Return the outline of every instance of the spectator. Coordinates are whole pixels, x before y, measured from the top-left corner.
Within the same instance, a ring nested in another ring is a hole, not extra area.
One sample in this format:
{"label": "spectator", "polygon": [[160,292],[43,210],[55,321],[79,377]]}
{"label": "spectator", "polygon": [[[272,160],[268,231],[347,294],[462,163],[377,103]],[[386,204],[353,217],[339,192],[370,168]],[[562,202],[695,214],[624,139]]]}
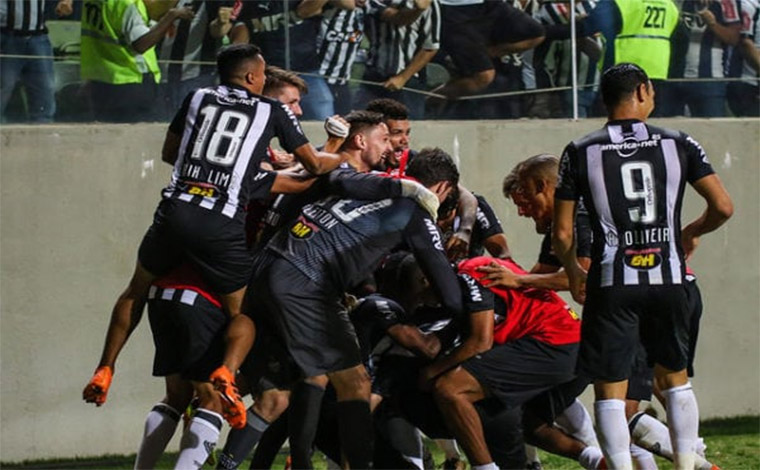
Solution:
{"label": "spectator", "polygon": [[496,74],[492,59],[501,57],[511,53],[518,53],[534,48],[544,40],[544,31],[539,23],[511,3],[481,0],[440,0],[443,21],[442,28],[443,48],[451,57],[461,75],[438,88],[436,92],[449,96],[459,96],[473,94],[486,88],[494,79]]}
{"label": "spectator", "polygon": [[340,115],[344,115],[351,111],[352,98],[348,82],[350,78],[353,64],[364,34],[364,8],[367,0],[356,0],[356,7],[352,10],[342,9],[334,6],[323,13],[317,42],[320,62],[319,71],[320,75],[327,77],[327,82],[333,96],[335,112]]}
{"label": "spectator", "polygon": [[81,73],[82,78],[89,81],[89,92],[95,120],[109,122],[130,122],[155,119],[154,107],[160,75],[155,47],[176,19],[190,20],[193,16],[193,10],[187,7],[174,7],[165,12],[154,26],[149,27],[149,4],[155,14],[151,17],[157,17],[157,10],[162,6],[154,0],[146,4],[143,0],[86,0],[82,14]]}
{"label": "spectator", "polygon": [[367,8],[366,30],[369,38],[370,48],[363,80],[382,83],[382,87],[362,84],[354,104],[354,108],[363,108],[372,100],[378,98],[391,98],[399,100],[408,106],[412,120],[424,118],[424,95],[403,90],[404,87],[419,89],[425,89],[424,68],[440,48],[440,12],[438,0],[369,0]]}
{"label": "spectator", "polygon": [[165,36],[158,49],[161,71],[161,90],[162,106],[167,118],[171,118],[186,96],[195,89],[214,85],[216,81],[215,62],[216,52],[222,47],[222,39],[231,29],[236,16],[242,6],[241,0],[180,0],[177,6],[195,8],[195,15],[191,20],[185,19],[173,22],[173,30]]}
{"label": "spectator", "polygon": [[[565,87],[572,85],[572,40],[547,40],[535,49],[534,54],[537,88]],[[600,75],[597,62],[601,56],[602,40],[597,36],[576,38],[577,54],[577,82],[579,87],[578,94],[578,117],[587,117],[591,115],[598,91]],[[535,17],[548,28],[555,25],[568,25],[570,20],[570,3],[543,3]],[[542,117],[572,117],[572,91],[560,91],[561,103],[551,102]],[[595,0],[576,2],[576,18],[585,18],[597,4]]]}
{"label": "spectator", "polygon": [[[723,0],[719,2],[708,0],[685,0],[682,6],[681,21],[689,35],[688,43],[684,54],[685,60],[681,67],[671,71],[670,78],[701,79],[724,79],[724,64],[728,61],[727,46],[735,46],[739,43],[741,28],[741,12],[739,0]],[[691,116],[708,117],[719,117],[725,115],[726,93],[727,85],[725,81],[702,80],[676,83],[670,82],[667,86],[668,92],[662,101],[663,113],[668,116],[683,115],[687,105]]]}
{"label": "spectator", "polygon": [[756,0],[741,0],[742,16],[742,34],[739,44],[732,57],[732,71],[736,70],[736,75],[743,79],[739,82],[729,83],[727,92],[729,107],[736,116],[747,116],[758,117],[760,113],[760,85],[757,80],[760,73],[760,2]]}
{"label": "spectator", "polygon": [[[25,88],[28,106],[28,121],[43,123],[53,121],[56,109],[54,88],[53,53],[44,19],[45,0],[0,0],[0,63],[1,112],[4,120],[7,105],[17,84],[21,83]],[[71,0],[60,0],[57,4],[55,11],[59,17],[70,16],[73,10]],[[32,56],[41,56],[37,59],[19,58],[6,58],[5,55]]]}
{"label": "spectator", "polygon": [[[261,47],[268,64],[302,73],[310,92],[302,104],[305,120],[322,120],[334,114],[334,108],[332,95],[325,79],[319,76],[319,61],[317,49],[317,38],[321,20],[319,15],[328,0],[303,0],[299,2],[294,0],[272,2],[260,0],[244,1],[239,22],[235,24],[230,35],[233,43],[251,42]],[[333,5],[350,10],[355,6],[353,0],[334,0]],[[286,50],[285,31],[282,24],[287,24],[289,35],[289,49]],[[285,60],[289,54],[289,65]]]}

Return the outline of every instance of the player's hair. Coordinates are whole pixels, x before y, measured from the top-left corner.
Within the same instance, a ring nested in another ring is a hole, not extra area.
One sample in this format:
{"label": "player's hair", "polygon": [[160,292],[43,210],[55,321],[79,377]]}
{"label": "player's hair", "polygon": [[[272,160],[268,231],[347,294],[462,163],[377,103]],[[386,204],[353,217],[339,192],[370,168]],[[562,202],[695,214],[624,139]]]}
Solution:
{"label": "player's hair", "polygon": [[366,110],[379,113],[383,115],[384,119],[399,120],[409,120],[409,110],[404,104],[396,100],[388,98],[378,98],[371,101],[367,104]]}
{"label": "player's hair", "polygon": [[649,79],[645,71],[637,65],[632,63],[620,63],[610,68],[603,73],[600,83],[602,99],[608,111],[612,110],[620,103],[631,96],[641,83],[649,87]]}
{"label": "player's hair", "polygon": [[522,162],[516,165],[504,178],[502,184],[502,192],[505,198],[509,199],[514,191],[517,190],[519,179],[519,172],[521,168]]}
{"label": "player's hair", "polygon": [[557,156],[550,154],[539,154],[531,157],[520,163],[517,172],[517,182],[527,179],[535,181],[550,181],[555,187],[558,179],[559,159]]}
{"label": "player's hair", "polygon": [[350,130],[346,141],[352,139],[355,135],[365,131],[384,122],[383,115],[379,113],[364,111],[357,111],[355,110],[343,117],[350,125]]}
{"label": "player's hair", "polygon": [[275,94],[284,87],[289,85],[298,89],[301,94],[308,94],[308,86],[304,80],[295,73],[275,66],[267,65],[265,69],[266,80],[262,94],[266,96],[271,96]]}
{"label": "player's hair", "polygon": [[448,153],[439,148],[424,148],[412,159],[407,168],[406,173],[407,175],[416,179],[427,188],[439,182],[450,182],[455,192],[459,181],[459,172],[453,160]]}
{"label": "player's hair", "polygon": [[405,251],[400,251],[390,255],[384,259],[380,267],[375,273],[378,291],[381,294],[395,301],[402,301],[404,293],[414,290],[410,284],[419,278],[421,270],[415,259],[414,255]]}
{"label": "player's hair", "polygon": [[217,55],[217,68],[221,84],[229,84],[234,78],[242,73],[242,68],[249,62],[261,56],[261,50],[258,46],[251,44],[235,44],[222,48]]}

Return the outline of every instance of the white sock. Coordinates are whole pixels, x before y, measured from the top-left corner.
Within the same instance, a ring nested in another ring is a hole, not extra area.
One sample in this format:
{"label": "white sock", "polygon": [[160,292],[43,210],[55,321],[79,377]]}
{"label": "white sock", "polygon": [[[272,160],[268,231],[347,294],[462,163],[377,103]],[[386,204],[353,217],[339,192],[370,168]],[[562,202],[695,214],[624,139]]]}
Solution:
{"label": "white sock", "polygon": [[182,415],[176,410],[170,406],[164,403],[158,403],[152,409],[146,417],[143,437],[137,455],[134,466],[135,469],[151,469],[155,467],[157,461],[164,451],[168,443],[171,439]]}
{"label": "white sock", "polygon": [[645,449],[636,445],[637,444],[631,444],[630,450],[631,452],[632,458],[635,463],[635,468],[638,470],[658,470],[658,467],[655,460],[654,455]]}
{"label": "white sock", "polygon": [[526,463],[529,465],[534,462],[540,464],[540,459],[537,448],[531,445],[525,444]]}
{"label": "white sock", "polygon": [[693,469],[695,465],[696,449],[698,434],[699,416],[697,402],[690,383],[680,386],[671,388],[664,391],[667,404],[667,416],[673,448],[675,470],[688,469]]}
{"label": "white sock", "polygon": [[556,423],[562,427],[568,434],[579,440],[588,446],[596,447],[600,447],[593,425],[592,419],[584,405],[577,399],[563,413],[556,418]]}
{"label": "white sock", "polygon": [[180,445],[180,452],[174,468],[178,470],[191,469],[200,469],[217,443],[219,436],[223,420],[222,415],[205,409],[199,408],[183,434]]}
{"label": "white sock", "polygon": [[644,412],[640,412],[632,417],[629,423],[632,440],[635,444],[655,454],[672,461],[673,459],[673,452],[670,437],[670,432],[668,428],[665,424]]}
{"label": "white sock", "polygon": [[435,442],[438,447],[444,452],[446,460],[454,458],[460,458],[460,453],[456,441],[453,439],[436,439]]}
{"label": "white sock", "polygon": [[482,465],[473,465],[471,466],[472,470],[499,470],[498,466],[493,462],[490,463]]}
{"label": "white sock", "polygon": [[596,401],[594,405],[597,428],[597,433],[608,467],[617,470],[632,470],[632,461],[630,451],[630,436],[625,415],[625,400],[609,399]]}
{"label": "white sock", "polygon": [[[670,432],[667,426],[662,422],[643,412],[634,415],[630,422],[630,428],[633,442],[642,447],[657,455],[667,459],[673,462],[673,451],[670,438]],[[705,459],[704,456],[699,454],[700,449],[704,452],[705,446],[701,438],[697,440],[697,453],[695,457],[695,468],[699,470],[712,470],[713,464]]]}
{"label": "white sock", "polygon": [[599,469],[604,458],[603,454],[600,448],[592,446],[586,446],[581,453],[578,459],[579,464],[585,469],[590,470],[594,470]]}

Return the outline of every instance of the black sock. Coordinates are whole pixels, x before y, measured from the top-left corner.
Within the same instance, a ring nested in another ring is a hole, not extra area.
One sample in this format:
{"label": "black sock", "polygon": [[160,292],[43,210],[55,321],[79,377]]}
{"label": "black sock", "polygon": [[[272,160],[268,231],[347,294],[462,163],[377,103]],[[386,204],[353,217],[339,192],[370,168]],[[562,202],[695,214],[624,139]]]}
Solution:
{"label": "black sock", "polygon": [[241,429],[231,429],[222,452],[219,456],[219,461],[216,468],[228,470],[237,468],[246,459],[269,425],[269,423],[249,408],[247,415],[247,423],[245,427]]}
{"label": "black sock", "polygon": [[318,425],[322,399],[326,390],[318,386],[301,381],[293,390],[290,398],[289,419],[290,450],[292,469],[312,469],[311,461],[312,447]]}
{"label": "black sock", "polygon": [[371,461],[373,444],[372,427],[372,420],[370,412],[369,402],[364,400],[338,401],[337,406],[340,439],[343,451],[351,469],[364,469],[371,468]]}
{"label": "black sock", "polygon": [[288,437],[288,413],[282,413],[278,419],[271,423],[261,437],[252,457],[250,465],[250,470],[267,469],[271,469],[275,460]]}

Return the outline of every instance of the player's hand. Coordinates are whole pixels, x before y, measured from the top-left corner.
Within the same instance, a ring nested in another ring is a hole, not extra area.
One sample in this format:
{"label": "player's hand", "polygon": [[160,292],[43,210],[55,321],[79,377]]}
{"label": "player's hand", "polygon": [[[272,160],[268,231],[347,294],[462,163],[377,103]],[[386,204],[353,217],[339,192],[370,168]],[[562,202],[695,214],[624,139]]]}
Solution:
{"label": "player's hand", "polygon": [[587,272],[577,263],[570,268],[572,269],[566,270],[569,282],[569,286],[573,299],[581,305],[585,303],[586,293],[586,284]]}
{"label": "player's hand", "polygon": [[447,242],[446,245],[446,251],[449,261],[455,261],[461,259],[466,258],[469,252],[470,240],[470,233],[465,231],[459,230],[461,231],[454,232]]}
{"label": "player's hand", "polygon": [[297,163],[294,155],[279,149],[270,149],[271,163],[274,169],[279,170],[286,169],[294,167]]}
{"label": "player's hand", "polygon": [[432,3],[432,0],[414,0],[414,7],[419,10],[424,10],[430,7]]}
{"label": "player's hand", "polygon": [[325,130],[330,137],[335,137],[344,139],[349,136],[350,129],[350,125],[345,119],[338,115],[337,115],[326,118],[324,126]]}
{"label": "player's hand", "polygon": [[55,10],[56,15],[60,18],[69,16],[73,13],[73,9],[72,0],[60,0],[57,4]]}
{"label": "player's hand", "polygon": [[435,222],[440,202],[438,196],[421,184],[411,179],[400,179],[401,187],[401,193],[402,197],[414,199],[417,204],[428,212]]}
{"label": "player's hand", "polygon": [[519,280],[519,276],[504,266],[492,261],[489,265],[479,267],[475,269],[480,272],[486,273],[486,275],[481,278],[480,281],[485,287],[500,287],[516,289],[521,287]]}
{"label": "player's hand", "polygon": [[706,9],[700,10],[697,12],[706,25],[709,27],[715,26],[717,24],[717,20],[715,16],[709,9],[705,8]]}
{"label": "player's hand", "polygon": [[397,91],[403,88],[407,81],[405,78],[400,75],[395,75],[387,80],[383,83],[383,87],[391,91]]}
{"label": "player's hand", "polygon": [[689,261],[694,252],[699,245],[700,237],[695,234],[691,226],[687,226],[682,230],[681,237],[682,248],[683,248],[685,260]]}
{"label": "player's hand", "polygon": [[112,381],[113,372],[110,366],[100,366],[95,372],[93,376],[83,391],[83,398],[86,403],[95,403],[98,407],[103,405],[106,401],[108,392]]}

